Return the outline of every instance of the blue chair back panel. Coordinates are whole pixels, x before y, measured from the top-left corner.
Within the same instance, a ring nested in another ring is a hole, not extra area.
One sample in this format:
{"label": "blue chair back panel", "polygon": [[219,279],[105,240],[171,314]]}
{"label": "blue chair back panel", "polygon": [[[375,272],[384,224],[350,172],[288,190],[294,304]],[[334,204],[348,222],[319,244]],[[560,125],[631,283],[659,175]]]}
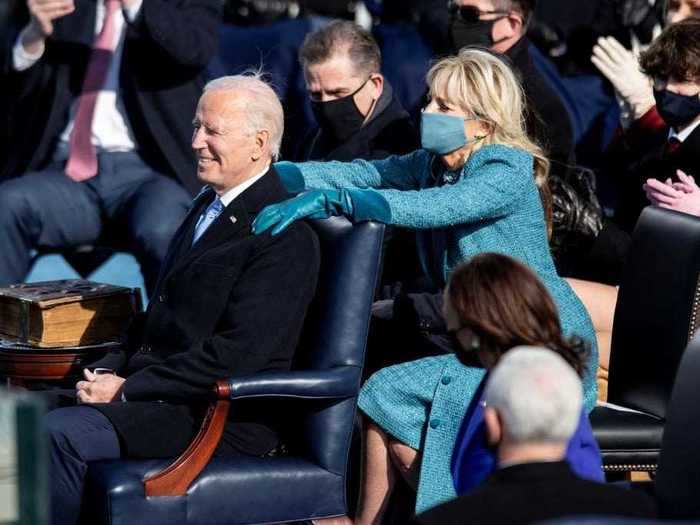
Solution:
{"label": "blue chair back panel", "polygon": [[[378,223],[366,222],[353,225],[344,217],[325,220],[309,221],[319,237],[321,252],[321,269],[315,297],[308,313],[294,367],[300,369],[327,369],[346,366],[355,368],[358,389],[360,383],[373,297],[379,273],[384,226]],[[345,465],[356,405],[356,398],[340,402],[316,402],[312,411],[304,404],[300,433],[294,432],[300,440],[293,444],[293,451],[332,472],[344,475]]]}

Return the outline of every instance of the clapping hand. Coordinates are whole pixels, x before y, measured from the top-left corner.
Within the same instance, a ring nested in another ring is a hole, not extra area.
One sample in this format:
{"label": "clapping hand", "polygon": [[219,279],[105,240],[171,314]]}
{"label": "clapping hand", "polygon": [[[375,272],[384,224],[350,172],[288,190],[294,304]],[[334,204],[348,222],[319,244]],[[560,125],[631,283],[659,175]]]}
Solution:
{"label": "clapping hand", "polygon": [[96,374],[86,369],[83,370],[85,380],[77,382],[76,387],[76,396],[79,403],[103,403],[118,400],[120,396],[122,387],[126,379],[114,374]]}
{"label": "clapping hand", "polygon": [[697,216],[700,216],[700,190],[693,177],[686,174],[683,171],[677,170],[678,182],[672,182],[670,178],[664,182],[654,179],[648,179],[643,187],[648,199],[655,205],[661,207]]}
{"label": "clapping hand", "polygon": [[29,29],[33,37],[38,38],[45,38],[49,36],[53,33],[54,27],[53,22],[57,19],[72,13],[75,9],[74,0],[27,0],[27,5],[31,18]]}

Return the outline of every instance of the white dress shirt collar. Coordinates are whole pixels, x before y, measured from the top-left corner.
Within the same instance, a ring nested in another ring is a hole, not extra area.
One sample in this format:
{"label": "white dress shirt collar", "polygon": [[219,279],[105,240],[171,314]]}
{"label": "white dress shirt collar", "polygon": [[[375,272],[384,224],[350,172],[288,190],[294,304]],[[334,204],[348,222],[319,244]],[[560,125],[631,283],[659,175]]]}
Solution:
{"label": "white dress shirt collar", "polygon": [[693,124],[685,128],[679,132],[676,132],[672,127],[670,130],[668,140],[675,138],[681,142],[684,142],[690,135],[694,130],[700,126],[700,119]]}
{"label": "white dress shirt collar", "polygon": [[232,188],[222,195],[219,196],[220,199],[225,207],[226,207],[236,198],[261,178],[265,175],[270,168],[269,163],[260,173],[255,176]]}

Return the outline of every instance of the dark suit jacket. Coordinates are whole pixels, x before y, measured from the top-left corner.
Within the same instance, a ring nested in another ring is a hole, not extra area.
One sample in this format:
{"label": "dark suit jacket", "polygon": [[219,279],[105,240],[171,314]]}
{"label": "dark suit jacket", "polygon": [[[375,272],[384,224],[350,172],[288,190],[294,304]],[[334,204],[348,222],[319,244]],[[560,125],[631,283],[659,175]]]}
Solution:
{"label": "dark suit jacket", "polygon": [[669,177],[676,181],[676,170],[680,169],[688,174],[696,177],[700,176],[700,127],[697,127],[679,147],[675,152],[668,154],[667,147],[669,128],[665,127],[648,133],[646,137],[631,137],[609,153],[609,166],[610,175],[619,182],[620,194],[614,221],[624,230],[631,233],[643,208],[650,204],[643,191],[642,187],[647,178],[654,178],[664,180]]}
{"label": "dark suit jacket", "polygon": [[565,165],[575,165],[575,159],[572,126],[566,109],[558,94],[553,90],[536,67],[529,53],[530,40],[524,37],[505,53],[511,61],[520,77],[525,95],[527,107],[526,120],[528,134],[544,148],[553,164],[551,169],[553,174],[562,176],[566,171]]}
{"label": "dark suit jacket", "polygon": [[[195,224],[215,195],[209,188],[200,195],[173,240],[140,330],[129,350],[128,362],[118,370],[126,379],[123,391],[128,402],[94,405],[110,419],[120,436],[125,454],[134,457],[165,457],[179,454],[192,438],[216,380],[268,371],[289,370],[307,308],[315,291],[320,257],[317,237],[306,223],[298,221],[274,238],[268,233],[257,236],[251,234],[251,222],[264,206],[287,199],[288,195],[273,168],[268,173],[233,201],[207,230],[194,246],[190,247]],[[233,404],[220,451],[262,455],[278,445],[280,410],[264,402],[246,402]]]}
{"label": "dark suit jacket", "polygon": [[[218,49],[218,32],[221,4],[218,0],[149,0],[144,2],[138,18],[127,26],[120,75],[120,86],[126,113],[142,156],[146,162],[158,171],[175,176],[194,195],[201,186],[195,176],[195,163],[190,144],[192,130],[191,122],[204,82],[202,73]],[[47,41],[45,53],[35,65],[23,72],[13,71],[10,58],[5,59],[6,104],[9,109],[8,118],[12,128],[7,149],[9,155],[0,168],[0,180],[44,167],[51,157],[60,134],[68,122],[70,104],[80,92],[94,37],[96,0],[75,0],[76,9],[72,14],[56,20],[54,34]]]}
{"label": "dark suit jacket", "polygon": [[654,503],[646,494],[580,479],[575,476],[565,462],[521,464],[501,469],[495,472],[482,487],[469,494],[443,504],[416,517],[413,522],[428,525],[436,524],[444,525],[455,524],[523,525],[548,519],[579,514],[642,517],[655,517]]}
{"label": "dark suit jacket", "polygon": [[397,97],[393,96],[391,101],[385,109],[375,116],[369,122],[343,143],[338,143],[325,135],[319,130],[300,160],[325,160],[350,161],[355,159],[372,160],[380,160],[392,155],[398,155],[410,153],[419,148],[420,144],[419,138],[408,113],[401,105]]}

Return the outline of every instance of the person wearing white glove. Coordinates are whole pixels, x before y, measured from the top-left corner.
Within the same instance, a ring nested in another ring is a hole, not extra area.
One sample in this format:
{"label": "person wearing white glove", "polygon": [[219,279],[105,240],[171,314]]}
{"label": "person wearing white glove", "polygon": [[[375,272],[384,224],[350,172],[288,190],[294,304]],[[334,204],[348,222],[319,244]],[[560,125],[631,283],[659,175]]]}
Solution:
{"label": "person wearing white glove", "polygon": [[624,105],[621,118],[625,127],[633,121],[639,119],[651,108],[655,105],[652,83],[651,79],[641,72],[637,57],[618,42],[613,36],[599,38],[593,49],[591,61],[612,84],[615,89],[618,100]]}

